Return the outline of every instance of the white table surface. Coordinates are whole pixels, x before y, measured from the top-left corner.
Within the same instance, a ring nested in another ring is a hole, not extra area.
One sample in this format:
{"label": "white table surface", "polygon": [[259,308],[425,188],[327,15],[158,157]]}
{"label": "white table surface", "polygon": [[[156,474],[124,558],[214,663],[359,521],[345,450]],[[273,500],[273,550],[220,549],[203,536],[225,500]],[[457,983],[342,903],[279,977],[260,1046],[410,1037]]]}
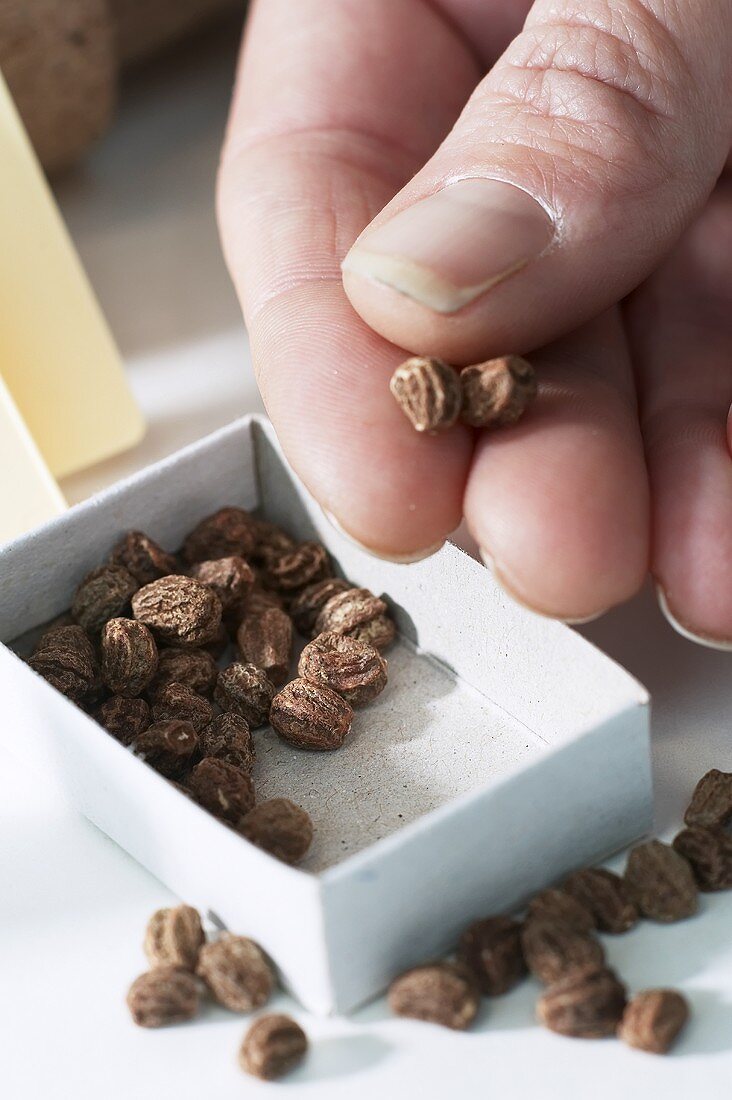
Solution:
{"label": "white table surface", "polygon": [[[218,35],[135,79],[124,94],[116,127],[80,170],[57,186],[58,197],[128,365],[131,382],[150,423],[147,438],[137,450],[71,479],[63,487],[74,501],[249,410],[260,408],[237,305],[220,257],[213,215],[213,179],[231,79],[235,35]],[[122,1000],[129,982],[144,966],[139,940],[150,911],[173,901],[169,892],[106,837],[39,786],[35,778],[4,758],[0,778],[0,1096],[13,1100],[72,1098],[76,1100],[194,1100],[262,1095],[272,1088],[247,1078],[236,1068],[235,1054],[246,1021],[210,1007],[195,1024],[146,1033],[131,1024]],[[297,1014],[313,1040],[309,1062],[282,1086],[292,1097],[400,1097],[561,1098],[568,1100],[729,1095],[732,1087],[732,894],[703,897],[697,918],[668,928],[645,924],[627,936],[605,940],[610,960],[634,989],[665,984],[682,988],[692,1002],[694,1019],[676,1053],[665,1060],[631,1051],[613,1041],[579,1042],[555,1037],[532,1024],[536,986],[528,981],[509,996],[486,1004],[477,1026],[463,1035],[390,1017],[382,1000],[348,1019],[313,1020],[281,994],[273,1005]],[[672,835],[694,782],[710,766],[732,769],[732,659],[694,646],[673,634],[647,594],[586,630],[587,635],[644,681],[654,696],[654,756],[658,830]]]}

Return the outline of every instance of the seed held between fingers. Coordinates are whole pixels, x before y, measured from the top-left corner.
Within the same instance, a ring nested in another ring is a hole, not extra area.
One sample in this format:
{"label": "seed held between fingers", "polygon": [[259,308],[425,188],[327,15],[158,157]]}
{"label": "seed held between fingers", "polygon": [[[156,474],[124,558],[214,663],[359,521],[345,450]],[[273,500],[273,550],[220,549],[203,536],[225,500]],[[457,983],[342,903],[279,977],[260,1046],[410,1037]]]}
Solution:
{"label": "seed held between fingers", "polygon": [[459,375],[452,367],[435,357],[414,357],[407,360],[396,369],[390,381],[390,390],[402,410],[417,431],[433,433],[444,430],[455,424],[461,411],[462,399]]}
{"label": "seed held between fingers", "polygon": [[390,381],[390,391],[416,431],[433,434],[452,427],[459,419],[468,426],[479,428],[495,428],[517,422],[537,395],[537,381],[533,366],[517,355],[508,355],[467,367],[460,373],[436,357],[414,357],[407,360],[396,369]]}
{"label": "seed held between fingers", "polygon": [[537,394],[537,382],[534,370],[530,363],[518,356],[510,355],[468,367],[461,373],[462,405],[461,420],[472,427],[490,428],[513,424],[518,421]]}

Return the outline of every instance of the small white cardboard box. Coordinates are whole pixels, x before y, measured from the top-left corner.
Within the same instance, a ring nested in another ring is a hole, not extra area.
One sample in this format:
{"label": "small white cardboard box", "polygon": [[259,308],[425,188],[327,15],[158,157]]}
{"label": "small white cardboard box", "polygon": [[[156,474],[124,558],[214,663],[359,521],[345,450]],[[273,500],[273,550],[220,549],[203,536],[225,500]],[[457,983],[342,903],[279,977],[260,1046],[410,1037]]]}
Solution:
{"label": "small white cardboard box", "polygon": [[[266,422],[249,417],[156,464],[0,550],[0,683],[5,708],[0,740],[9,751],[53,779],[85,815],[184,899],[260,942],[276,961],[286,986],[313,1012],[348,1011],[383,989],[399,970],[450,948],[463,924],[480,916],[512,909],[539,888],[624,846],[651,827],[651,802],[647,694],[635,680],[568,628],[525,611],[507,600],[485,569],[452,545],[418,565],[398,566],[372,558],[335,531],[289,469]],[[305,753],[283,744],[268,730],[258,732],[255,780],[259,797],[286,794],[310,810],[317,830],[313,849],[301,869],[287,867],[254,847],[187,799],[28,668],[7,644],[66,609],[82,575],[102,561],[126,529],[143,529],[171,549],[200,518],[226,503],[257,508],[299,535],[323,540],[344,576],[389,597],[402,636],[389,655],[390,683],[378,701],[358,712],[344,749],[330,754]]]}

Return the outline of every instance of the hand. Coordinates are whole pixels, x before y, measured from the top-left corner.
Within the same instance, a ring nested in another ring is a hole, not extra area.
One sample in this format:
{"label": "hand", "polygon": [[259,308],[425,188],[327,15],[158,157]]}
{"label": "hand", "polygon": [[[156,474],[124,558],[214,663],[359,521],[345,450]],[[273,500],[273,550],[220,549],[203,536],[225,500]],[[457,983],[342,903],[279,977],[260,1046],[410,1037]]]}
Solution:
{"label": "hand", "polygon": [[[358,541],[389,558],[419,557],[444,540],[463,514],[500,580],[518,600],[545,614],[573,621],[595,616],[635,593],[650,567],[677,625],[706,643],[732,648],[732,429],[732,181],[722,173],[732,140],[732,3],[716,0],[536,0],[460,0],[258,0],[250,17],[220,174],[219,213],[227,259],[244,309],[263,398],[290,461],[323,507]],[[529,352],[540,379],[540,397],[517,426],[475,436],[462,426],[435,438],[416,435],[391,398],[387,383],[405,349],[463,364],[506,352]]]}

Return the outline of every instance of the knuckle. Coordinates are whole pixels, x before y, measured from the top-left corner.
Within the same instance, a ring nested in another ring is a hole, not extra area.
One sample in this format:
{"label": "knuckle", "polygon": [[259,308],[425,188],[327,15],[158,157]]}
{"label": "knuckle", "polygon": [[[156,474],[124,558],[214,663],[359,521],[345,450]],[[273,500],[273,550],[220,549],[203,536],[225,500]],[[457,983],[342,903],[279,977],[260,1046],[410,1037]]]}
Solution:
{"label": "knuckle", "polygon": [[566,166],[576,186],[586,185],[598,190],[598,158],[602,169],[599,174],[613,191],[641,193],[655,187],[669,173],[669,159],[679,145],[680,126],[677,88],[681,79],[688,79],[683,60],[664,33],[635,13],[644,6],[636,2],[614,3],[594,0],[580,5],[558,8],[546,4],[509,48],[495,72],[487,79],[485,90],[502,108],[504,121],[519,141],[551,155],[555,172]]}

